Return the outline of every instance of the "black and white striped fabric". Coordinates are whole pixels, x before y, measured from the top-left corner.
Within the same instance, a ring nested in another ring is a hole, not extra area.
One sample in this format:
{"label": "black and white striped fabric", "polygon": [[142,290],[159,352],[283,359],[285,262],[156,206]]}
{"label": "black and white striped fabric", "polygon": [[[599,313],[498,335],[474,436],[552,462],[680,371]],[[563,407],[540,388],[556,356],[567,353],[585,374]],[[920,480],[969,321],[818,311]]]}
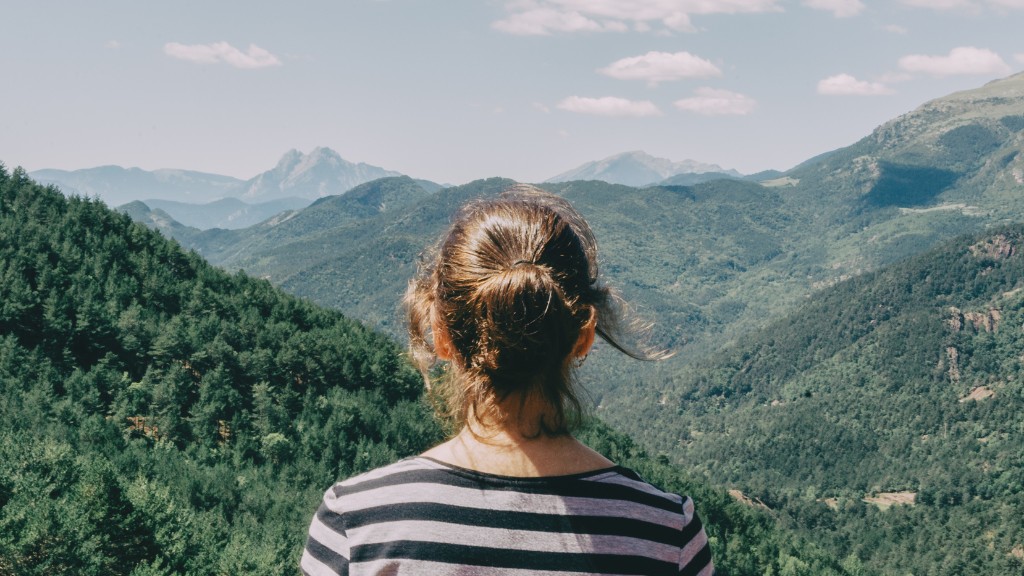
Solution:
{"label": "black and white striped fabric", "polygon": [[714,571],[708,541],[691,499],[664,492],[641,480],[634,471],[620,467],[569,476],[530,478],[497,476],[459,468],[427,458],[415,457],[345,480],[330,488],[312,521],[300,568],[307,576],[362,575],[410,575],[443,576],[481,574],[502,576],[555,575],[561,576],[607,574],[710,576]]}

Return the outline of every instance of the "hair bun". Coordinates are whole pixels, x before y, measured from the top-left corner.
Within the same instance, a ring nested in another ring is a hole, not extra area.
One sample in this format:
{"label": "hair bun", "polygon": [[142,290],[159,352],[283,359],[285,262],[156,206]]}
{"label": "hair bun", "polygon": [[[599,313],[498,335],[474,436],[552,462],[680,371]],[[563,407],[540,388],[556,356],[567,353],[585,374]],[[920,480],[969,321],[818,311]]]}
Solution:
{"label": "hair bun", "polygon": [[462,207],[435,252],[425,258],[419,276],[411,281],[406,296],[412,354],[430,385],[434,348],[427,339],[432,330],[444,331],[446,357],[450,357],[452,370],[437,381],[437,392],[444,399],[448,416],[462,425],[471,413],[476,419],[500,419],[499,405],[513,394],[543,399],[553,410],[537,424],[544,433],[565,432],[573,414],[579,414],[580,404],[572,378],[572,357],[585,326],[596,321],[596,333],[617,349],[640,359],[648,355],[630,351],[616,342],[619,331],[619,302],[612,292],[598,282],[597,247],[591,228],[566,200],[530,186],[520,185],[500,197],[475,201]]}

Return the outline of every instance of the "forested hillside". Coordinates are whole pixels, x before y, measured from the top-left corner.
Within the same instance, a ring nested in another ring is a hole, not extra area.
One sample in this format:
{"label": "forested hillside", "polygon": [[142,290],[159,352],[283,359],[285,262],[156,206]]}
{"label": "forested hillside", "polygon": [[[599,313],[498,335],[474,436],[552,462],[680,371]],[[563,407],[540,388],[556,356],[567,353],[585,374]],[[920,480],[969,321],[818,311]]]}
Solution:
{"label": "forested hillside", "polygon": [[0,505],[0,574],[48,574],[293,573],[303,525],[322,490],[338,477],[415,452],[440,437],[419,399],[421,383],[390,341],[335,313],[285,295],[263,281],[225,273],[97,202],[63,198],[59,192],[32,184],[18,169],[11,175],[0,171]]}
{"label": "forested hillside", "polygon": [[[421,451],[442,437],[421,398],[421,383],[393,342],[334,312],[299,300],[245,274],[228,274],[95,200],[64,198],[58,190],[35,185],[19,168],[10,174],[0,166],[0,575],[98,574],[294,574],[308,521],[323,490],[338,478]],[[582,433],[586,442],[666,488],[692,494],[700,505],[722,574],[855,574],[855,558],[840,562],[793,533],[779,530],[770,515],[742,504],[670,467],[665,459],[652,459],[630,440],[592,421]]]}
{"label": "forested hillside", "polygon": [[869,568],[886,573],[943,574],[1020,574],[1024,567],[1024,409],[1024,226],[1015,225],[960,240],[878,272],[865,274],[822,292],[791,315],[658,386],[636,387],[619,399],[608,399],[601,413],[649,446],[656,446],[678,462],[764,502],[841,557],[854,552]]}

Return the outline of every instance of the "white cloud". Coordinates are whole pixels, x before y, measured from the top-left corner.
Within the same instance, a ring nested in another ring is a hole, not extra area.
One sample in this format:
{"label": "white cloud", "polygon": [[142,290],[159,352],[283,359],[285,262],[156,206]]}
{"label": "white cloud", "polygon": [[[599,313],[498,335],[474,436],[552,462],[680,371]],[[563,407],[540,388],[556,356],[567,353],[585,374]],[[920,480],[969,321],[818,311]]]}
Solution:
{"label": "white cloud", "polygon": [[525,35],[545,35],[561,32],[594,32],[634,30],[644,32],[652,30],[652,24],[661,24],[661,30],[695,31],[690,19],[691,14],[742,13],[778,11],[780,0],[514,0],[506,2],[507,17],[491,24],[496,29],[510,34]]}
{"label": "white cloud", "polygon": [[817,93],[824,95],[878,95],[891,94],[892,90],[882,83],[858,80],[853,76],[845,73],[832,76],[819,81],[817,87]]}
{"label": "white cloud", "polygon": [[882,27],[882,29],[890,33],[903,35],[908,34],[909,30],[905,27],[900,25],[893,24],[889,24]]}
{"label": "white cloud", "polygon": [[898,65],[902,70],[913,73],[924,73],[936,76],[965,75],[1003,75],[1011,73],[1011,69],[998,54],[990,50],[971,47],[956,47],[946,56],[910,55],[900,58]]}
{"label": "white cloud", "polygon": [[695,96],[674,101],[674,106],[679,109],[709,116],[724,115],[746,115],[752,113],[756,107],[756,101],[745,95],[727,90],[704,87],[695,90]]}
{"label": "white cloud", "polygon": [[107,40],[109,41],[105,42],[104,47],[110,49],[119,49],[121,45],[119,41],[115,40]]}
{"label": "white cloud", "polygon": [[281,65],[280,60],[268,51],[253,44],[250,44],[247,51],[243,52],[224,41],[210,44],[202,44],[186,45],[174,42],[165,44],[164,49],[165,54],[175,58],[202,64],[209,64],[222,62],[237,68],[248,69],[260,68]]}
{"label": "white cloud", "polygon": [[1024,53],[1018,53],[1014,55],[1015,60],[1019,62],[1024,63]]}
{"label": "white cloud", "polygon": [[504,20],[500,20],[494,23],[493,27],[504,32],[517,35],[546,35],[553,32],[606,31],[605,27],[600,23],[584,16],[578,12],[563,12],[549,8],[539,8],[515,13]]}
{"label": "white cloud", "polygon": [[570,96],[558,103],[557,108],[572,112],[604,116],[631,116],[635,117],[656,116],[661,114],[660,110],[650,101],[636,101],[615,97],[592,98],[575,96]]}
{"label": "white cloud", "polygon": [[722,71],[709,61],[686,52],[669,53],[652,51],[644,55],[620,59],[599,70],[603,74],[617,79],[630,80],[644,80],[653,85],[665,81],[670,81],[685,78],[720,76]]}
{"label": "white cloud", "polygon": [[855,16],[863,10],[866,6],[859,0],[804,0],[804,5],[817,10],[831,11],[836,18],[842,18]]}

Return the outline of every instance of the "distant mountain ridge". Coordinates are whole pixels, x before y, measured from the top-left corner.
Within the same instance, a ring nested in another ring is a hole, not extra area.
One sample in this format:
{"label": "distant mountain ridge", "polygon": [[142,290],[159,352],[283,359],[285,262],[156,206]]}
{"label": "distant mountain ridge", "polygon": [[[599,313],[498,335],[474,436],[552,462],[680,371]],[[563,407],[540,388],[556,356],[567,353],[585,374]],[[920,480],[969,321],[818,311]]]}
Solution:
{"label": "distant mountain ridge", "polygon": [[54,169],[43,169],[31,172],[30,176],[41,184],[53,184],[66,193],[89,197],[98,197],[111,207],[146,198],[162,198],[184,202],[203,203],[225,197],[235,196],[245,182],[233,177],[194,171],[166,169],[147,171],[136,167],[130,168],[111,165],[70,171]]}
{"label": "distant mountain ridge", "polygon": [[258,203],[248,203],[236,198],[225,198],[202,204],[155,199],[142,200],[149,208],[162,210],[181,224],[203,230],[215,228],[238,229],[255,225],[284,211],[302,209],[312,202],[306,198],[290,197]]}
{"label": "distant mountain ridge", "polygon": [[56,185],[65,192],[91,197],[97,196],[112,207],[136,200],[154,199],[203,204],[224,198],[240,198],[250,204],[297,197],[312,200],[325,196],[341,194],[360,184],[383,177],[401,175],[400,173],[364,163],[353,163],[342,158],[337,152],[325,147],[316,147],[308,155],[294,149],[285,153],[275,167],[247,180],[197,171],[165,169],[151,171],[117,166],[106,166],[69,171],[53,169],[34,170],[29,175],[41,183]]}
{"label": "distant mountain ridge", "polygon": [[[615,155],[596,161],[586,163],[578,167],[547,179],[545,183],[553,183],[580,180],[599,180],[615,184],[622,184],[630,186],[643,186],[657,184],[679,175],[714,174],[723,177],[743,177],[740,173],[734,170],[727,170],[716,164],[710,164],[689,160],[675,162],[667,159],[655,157],[642,151],[632,151]],[[684,183],[690,184],[701,179],[692,179]]]}

